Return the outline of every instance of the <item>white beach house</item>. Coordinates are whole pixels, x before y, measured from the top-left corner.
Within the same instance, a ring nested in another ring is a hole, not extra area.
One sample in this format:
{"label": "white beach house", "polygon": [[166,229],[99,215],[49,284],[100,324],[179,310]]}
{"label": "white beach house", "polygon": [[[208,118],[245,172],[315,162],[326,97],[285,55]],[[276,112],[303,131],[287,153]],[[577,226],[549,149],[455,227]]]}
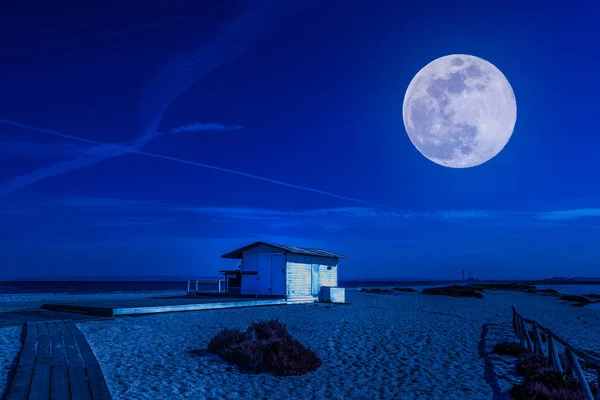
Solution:
{"label": "white beach house", "polygon": [[[339,259],[346,259],[346,256],[324,250],[298,247],[294,247],[262,242],[257,242],[223,255],[222,258],[241,260],[239,274],[241,278],[240,290],[242,295],[284,296],[290,302],[314,301],[319,298],[336,302],[344,302],[344,289],[338,289],[338,267]],[[226,275],[231,275],[232,271],[220,271]]]}

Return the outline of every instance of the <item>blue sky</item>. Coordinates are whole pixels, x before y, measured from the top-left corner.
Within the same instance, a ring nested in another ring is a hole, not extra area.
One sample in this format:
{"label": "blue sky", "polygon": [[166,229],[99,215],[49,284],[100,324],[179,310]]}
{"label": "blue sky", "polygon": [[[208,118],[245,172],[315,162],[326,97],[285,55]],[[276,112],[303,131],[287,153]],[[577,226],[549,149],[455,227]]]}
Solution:
{"label": "blue sky", "polygon": [[[350,256],[342,262],[341,279],[458,278],[462,267],[480,278],[535,278],[559,275],[600,275],[600,198],[597,120],[599,83],[597,73],[600,6],[592,1],[576,1],[568,10],[533,1],[496,3],[430,1],[423,4],[368,0],[225,1],[210,7],[198,2],[154,2],[146,8],[100,3],[63,2],[61,6],[12,4],[0,20],[0,141],[0,279],[162,275],[211,276],[232,264],[218,256],[255,240],[329,249]],[[452,53],[472,54],[494,63],[509,80],[517,98],[518,116],[512,139],[497,157],[477,168],[446,169],[425,159],[411,144],[402,122],[402,98],[414,74],[431,60]]]}

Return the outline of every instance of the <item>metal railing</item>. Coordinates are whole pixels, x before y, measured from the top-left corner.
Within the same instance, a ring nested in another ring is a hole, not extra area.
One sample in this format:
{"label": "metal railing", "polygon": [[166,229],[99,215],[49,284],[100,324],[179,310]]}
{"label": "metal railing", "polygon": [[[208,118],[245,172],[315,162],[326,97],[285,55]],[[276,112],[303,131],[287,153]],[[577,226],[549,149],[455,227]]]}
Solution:
{"label": "metal railing", "polygon": [[[567,341],[541,325],[535,321],[524,318],[518,313],[515,306],[512,306],[513,314],[513,329],[522,346],[537,354],[547,357],[550,366],[572,378],[574,371],[582,388],[590,400],[600,399],[600,359],[593,356],[567,342]],[[596,369],[596,398],[593,394],[587,379],[579,362],[579,358],[585,361],[588,366]],[[558,351],[557,344],[564,346],[565,352],[565,366],[563,367]],[[541,335],[542,333],[546,335],[546,345],[545,347]],[[532,326],[533,335],[530,334],[527,324]]]}
{"label": "metal railing", "polygon": [[[187,280],[187,294],[194,294],[211,292],[215,292],[222,293],[226,292],[226,280],[222,279],[197,279],[193,280]],[[200,285],[204,284],[208,284],[214,282],[216,290],[208,290]]]}

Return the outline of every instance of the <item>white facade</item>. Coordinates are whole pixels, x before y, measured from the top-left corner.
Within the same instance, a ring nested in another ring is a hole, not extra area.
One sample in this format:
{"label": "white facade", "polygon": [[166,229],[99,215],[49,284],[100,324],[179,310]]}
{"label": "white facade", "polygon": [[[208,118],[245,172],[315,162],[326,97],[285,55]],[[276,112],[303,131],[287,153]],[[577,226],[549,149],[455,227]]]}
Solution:
{"label": "white facade", "polygon": [[242,254],[241,270],[242,274],[241,293],[249,295],[279,295],[284,296],[288,299],[318,299],[322,286],[333,287],[338,287],[338,258],[307,255],[301,255],[288,253],[278,248],[263,244],[247,249]]}
{"label": "white facade", "polygon": [[345,288],[331,287],[324,286],[321,290],[319,297],[319,301],[322,301],[336,303],[345,303]]}

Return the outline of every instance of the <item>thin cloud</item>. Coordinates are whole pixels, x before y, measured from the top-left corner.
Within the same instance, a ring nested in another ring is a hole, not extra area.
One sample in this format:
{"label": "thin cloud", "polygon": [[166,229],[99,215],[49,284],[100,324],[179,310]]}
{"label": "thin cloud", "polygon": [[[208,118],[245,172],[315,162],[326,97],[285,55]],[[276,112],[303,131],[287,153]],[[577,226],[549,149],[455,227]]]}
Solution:
{"label": "thin cloud", "polygon": [[65,198],[52,200],[49,205],[91,209],[110,209],[136,211],[143,210],[162,211],[172,213],[188,213],[222,218],[241,219],[271,219],[276,218],[331,217],[361,220],[385,219],[390,220],[422,219],[437,220],[465,220],[478,219],[484,221],[497,221],[501,220],[516,223],[520,221],[571,220],[587,217],[600,217],[600,209],[579,209],[555,211],[531,212],[486,210],[461,210],[427,211],[405,210],[387,211],[374,207],[344,207],[301,209],[278,209],[237,207],[198,206],[151,201],[127,199],[105,198]]}
{"label": "thin cloud", "polygon": [[209,123],[205,124],[201,123],[194,123],[188,125],[182,126],[178,128],[174,128],[170,130],[170,134],[177,134],[187,132],[210,131],[232,131],[241,129],[242,127],[238,125],[234,125],[228,126],[216,123]]}
{"label": "thin cloud", "polygon": [[[401,239],[408,235],[424,236],[423,226],[428,226],[434,236],[436,227],[452,218],[459,226],[478,215],[479,226],[486,228],[502,227],[509,230],[536,229],[581,229],[600,228],[592,225],[575,224],[567,220],[548,220],[541,217],[545,213],[539,212],[526,213],[509,211],[481,210],[477,213],[462,210],[428,211],[409,210],[388,212],[372,207],[343,207],[300,209],[276,209],[266,208],[199,206],[138,199],[76,197],[39,201],[30,201],[24,198],[13,200],[5,199],[1,201],[0,215],[1,225],[11,226],[12,234],[20,237],[34,234],[41,238],[47,235],[85,235],[91,237],[99,235],[165,235],[198,236],[251,234],[261,238],[270,235],[290,235],[316,237],[330,237],[337,234],[346,237],[364,237],[366,231],[373,237],[395,237]],[[32,225],[22,223],[23,217],[36,222],[34,230]]]}
{"label": "thin cloud", "polygon": [[493,217],[498,217],[498,215],[494,212],[478,210],[457,210],[455,211],[446,211],[438,212],[438,214],[444,217],[449,218],[472,219],[483,219]]}
{"label": "thin cloud", "polygon": [[600,208],[588,208],[586,209],[563,210],[559,211],[543,212],[538,214],[538,218],[548,220],[572,220],[590,217],[600,217]]}

